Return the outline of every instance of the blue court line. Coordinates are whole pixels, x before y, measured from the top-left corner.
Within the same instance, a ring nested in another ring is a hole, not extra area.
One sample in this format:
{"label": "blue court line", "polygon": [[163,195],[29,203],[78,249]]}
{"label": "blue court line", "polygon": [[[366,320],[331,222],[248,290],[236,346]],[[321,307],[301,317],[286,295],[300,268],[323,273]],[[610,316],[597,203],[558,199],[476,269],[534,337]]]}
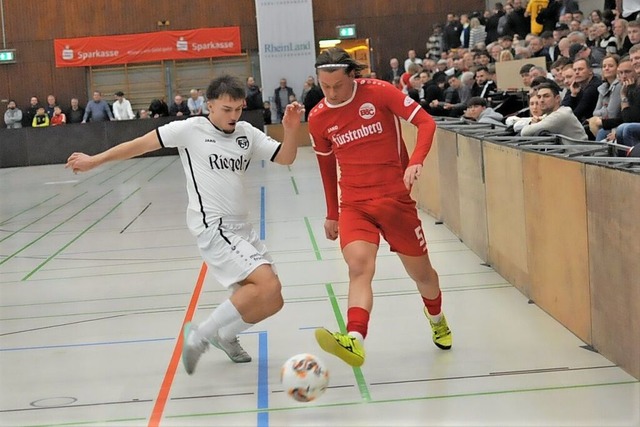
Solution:
{"label": "blue court line", "polygon": [[[257,427],[269,427],[269,403],[268,358],[268,337],[267,332],[259,332],[259,347],[258,370],[258,382],[257,405],[258,410],[257,417]],[[265,411],[259,411],[263,409]]]}
{"label": "blue court line", "polygon": [[68,344],[52,345],[43,346],[23,347],[0,348],[0,352],[16,351],[29,350],[52,349],[59,348],[82,347],[94,346],[111,345],[127,344],[144,343],[150,342],[171,341],[175,340],[175,337],[169,337],[167,338],[162,338],[146,339],[134,340],[112,341],[89,343]]}
{"label": "blue court line", "polygon": [[261,190],[260,211],[260,240],[264,240],[266,235],[265,216],[266,215],[265,211],[265,207],[266,191],[264,186],[261,186]]}

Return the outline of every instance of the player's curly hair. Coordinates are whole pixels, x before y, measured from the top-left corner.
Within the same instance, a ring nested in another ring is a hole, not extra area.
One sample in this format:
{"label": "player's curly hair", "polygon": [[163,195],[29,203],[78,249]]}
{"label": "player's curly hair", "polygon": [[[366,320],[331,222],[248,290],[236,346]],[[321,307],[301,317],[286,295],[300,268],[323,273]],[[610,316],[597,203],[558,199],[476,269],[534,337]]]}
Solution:
{"label": "player's curly hair", "polygon": [[207,100],[213,100],[218,99],[225,95],[227,95],[233,100],[245,99],[245,85],[238,78],[228,75],[223,75],[216,78],[211,81],[207,89],[206,94]]}
{"label": "player's curly hair", "polygon": [[348,52],[341,48],[335,47],[327,49],[320,53],[316,60],[315,67],[317,71],[320,70],[332,72],[342,68],[347,75],[353,71],[354,71],[356,77],[360,77],[363,70],[367,68],[365,65],[358,62],[350,56]]}

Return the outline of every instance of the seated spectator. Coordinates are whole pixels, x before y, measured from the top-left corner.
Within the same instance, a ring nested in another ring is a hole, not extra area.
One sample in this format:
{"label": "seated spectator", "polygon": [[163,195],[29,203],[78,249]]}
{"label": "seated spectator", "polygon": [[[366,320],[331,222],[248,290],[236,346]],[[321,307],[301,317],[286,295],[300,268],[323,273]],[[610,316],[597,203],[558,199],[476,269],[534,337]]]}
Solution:
{"label": "seated spectator", "polygon": [[562,101],[562,105],[570,107],[575,115],[581,123],[592,117],[596,106],[599,94],[598,87],[602,82],[600,78],[594,75],[592,70],[588,61],[584,59],[578,59],[573,64],[574,77],[571,82],[566,82],[569,89],[569,96]]}
{"label": "seated spectator", "polygon": [[22,117],[23,115],[21,110],[17,106],[15,100],[9,100],[7,107],[7,110],[4,115],[4,122],[8,129],[13,129],[22,128]]}
{"label": "seated spectator", "polygon": [[454,117],[461,117],[466,107],[466,102],[462,102],[461,91],[462,85],[461,80],[454,75],[447,76],[449,86],[445,89],[444,94],[445,99],[443,107],[445,111],[447,111],[449,116]]}
{"label": "seated spectator", "polygon": [[74,123],[82,123],[85,111],[84,108],[79,105],[79,100],[76,98],[72,98],[70,102],[70,107],[65,114],[67,118],[67,123],[71,124]]}
{"label": "seated spectator", "polygon": [[57,126],[66,124],[66,116],[62,111],[62,110],[59,106],[55,106],[53,115],[50,120],[50,125],[53,126]]}
{"label": "seated spectator", "polygon": [[28,108],[23,112],[23,121],[22,123],[23,127],[32,127],[33,120],[40,106],[38,98],[35,96],[30,97],[30,104]]}
{"label": "seated spectator", "polygon": [[[603,83],[598,87],[599,97],[592,117],[588,119],[589,124],[590,138],[594,138],[598,141],[604,140],[608,132],[602,128],[602,120],[597,120],[594,118],[607,119],[611,119],[619,117],[621,112],[620,92],[621,86],[617,76],[617,71],[619,63],[619,56],[609,54],[603,61],[602,67],[603,73]],[[627,68],[631,69],[630,61]]]}
{"label": "seated spectator", "polygon": [[529,98],[529,107],[528,112],[529,116],[527,117],[511,116],[506,118],[505,123],[508,127],[513,127],[513,131],[518,135],[525,126],[530,124],[533,117],[538,117],[542,116],[542,114],[538,97],[534,89],[534,93]]}
{"label": "seated spectator", "polygon": [[206,102],[205,103],[204,97],[200,95],[198,90],[194,88],[190,90],[190,96],[187,101],[187,105],[190,111],[190,115],[193,116],[199,115],[203,115],[203,108]]}
{"label": "seated spectator", "polygon": [[130,101],[125,98],[123,91],[118,91],[114,94],[116,99],[113,104],[113,115],[116,120],[130,120],[135,118],[131,105]]}
{"label": "seated spectator", "polygon": [[138,118],[141,119],[147,119],[151,118],[151,117],[148,110],[142,109],[141,109],[138,114]]}
{"label": "seated spectator", "polygon": [[583,140],[587,140],[587,135],[581,123],[575,116],[570,108],[565,106],[561,106],[561,100],[559,94],[559,87],[554,83],[542,83],[535,88],[536,95],[539,101],[541,116],[532,116],[530,124],[523,127],[520,133],[523,136],[531,136],[540,135],[544,133],[555,135],[562,135],[572,139]]}
{"label": "seated spectator", "polygon": [[475,77],[475,83],[472,88],[472,96],[482,97],[485,98],[490,97],[492,93],[496,91],[497,89],[495,82],[491,78],[489,71],[487,67],[481,67],[476,70]]}
{"label": "seated spectator", "polygon": [[86,123],[88,121],[94,122],[115,120],[110,108],[106,101],[102,99],[100,91],[93,91],[93,99],[89,101],[86,107],[85,112],[82,123]]}
{"label": "seated spectator", "polygon": [[154,118],[169,116],[169,108],[164,99],[164,97],[152,100],[148,109],[151,116]]}
{"label": "seated spectator", "polygon": [[432,81],[433,83],[427,86],[424,90],[424,99],[423,108],[433,116],[448,116],[448,111],[444,109],[445,101],[445,96],[444,92],[447,81],[446,73],[440,72],[434,74]]}
{"label": "seated spectator", "polygon": [[520,68],[519,73],[521,77],[523,85],[525,88],[529,88],[531,84],[531,79],[529,75],[529,71],[536,65],[528,63],[526,64],[525,64]]}
{"label": "seated spectator", "polygon": [[47,127],[51,124],[50,123],[49,117],[46,112],[45,107],[40,106],[37,111],[36,114],[33,119],[32,126],[33,127]]}
{"label": "seated spectator", "polygon": [[177,94],[174,98],[174,103],[170,106],[169,111],[169,116],[189,116],[190,112],[189,108],[187,104],[183,99],[181,95]]}
{"label": "seated spectator", "polygon": [[504,125],[503,120],[504,119],[503,115],[493,110],[493,108],[489,107],[485,98],[479,97],[472,97],[469,101],[464,116],[466,118],[481,123]]}
{"label": "seated spectator", "polygon": [[580,59],[585,60],[589,65],[592,71],[599,76],[601,75],[601,63],[605,56],[603,52],[597,49],[588,46],[584,44],[579,44],[575,43],[570,46],[569,51],[569,59],[575,62]]}

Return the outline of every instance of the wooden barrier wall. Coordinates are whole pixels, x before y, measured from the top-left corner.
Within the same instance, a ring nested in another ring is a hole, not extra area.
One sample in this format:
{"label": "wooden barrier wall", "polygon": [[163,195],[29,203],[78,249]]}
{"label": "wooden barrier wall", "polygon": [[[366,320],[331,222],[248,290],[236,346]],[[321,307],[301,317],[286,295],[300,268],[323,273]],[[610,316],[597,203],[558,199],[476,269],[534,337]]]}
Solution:
{"label": "wooden barrier wall", "polygon": [[[477,254],[536,304],[560,322],[582,340],[635,377],[640,379],[640,227],[637,214],[640,210],[640,175],[607,167],[582,163],[563,158],[522,150],[518,148],[438,128],[433,146],[437,153],[431,152],[427,158],[424,171],[413,194],[421,208],[428,212],[442,212],[441,219]],[[415,143],[415,133],[405,130],[405,140],[411,149]],[[439,194],[438,200],[425,195]]]}

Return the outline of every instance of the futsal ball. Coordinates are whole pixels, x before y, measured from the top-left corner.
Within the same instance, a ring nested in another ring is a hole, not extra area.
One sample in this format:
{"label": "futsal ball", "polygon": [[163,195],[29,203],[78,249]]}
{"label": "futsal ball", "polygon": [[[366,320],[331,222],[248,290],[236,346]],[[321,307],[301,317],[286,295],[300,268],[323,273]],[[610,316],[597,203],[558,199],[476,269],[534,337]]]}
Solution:
{"label": "futsal ball", "polygon": [[302,402],[309,402],[321,396],[324,392],[328,385],[329,377],[329,373],[324,363],[316,356],[310,354],[302,353],[294,356],[288,359],[283,365],[281,369],[281,381],[284,387],[284,391],[291,397],[297,401]]}

